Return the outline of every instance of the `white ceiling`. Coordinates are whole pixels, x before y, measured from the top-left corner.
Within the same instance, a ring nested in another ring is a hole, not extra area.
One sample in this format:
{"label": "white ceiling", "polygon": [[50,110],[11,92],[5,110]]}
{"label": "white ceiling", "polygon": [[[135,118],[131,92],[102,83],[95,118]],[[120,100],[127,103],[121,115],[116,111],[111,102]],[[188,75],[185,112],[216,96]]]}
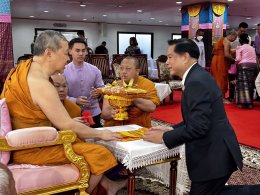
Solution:
{"label": "white ceiling", "polygon": [[[11,0],[11,13],[13,18],[39,19],[88,22],[101,22],[108,23],[131,24],[170,26],[180,26],[181,22],[181,15],[179,8],[184,5],[193,4],[199,2],[203,2],[203,0],[182,0],[182,5],[177,5],[175,0]],[[260,23],[260,0],[234,0],[233,2],[229,2],[228,21],[231,28],[236,28],[240,22],[244,21],[248,23],[250,28],[255,28],[255,24]],[[209,0],[209,2],[227,2],[227,0]],[[84,3],[87,7],[80,7],[80,2]],[[144,11],[141,14],[136,11],[140,9]],[[47,9],[48,13],[44,13]],[[30,16],[34,16],[34,18],[30,18]],[[248,16],[252,19],[247,19]]]}

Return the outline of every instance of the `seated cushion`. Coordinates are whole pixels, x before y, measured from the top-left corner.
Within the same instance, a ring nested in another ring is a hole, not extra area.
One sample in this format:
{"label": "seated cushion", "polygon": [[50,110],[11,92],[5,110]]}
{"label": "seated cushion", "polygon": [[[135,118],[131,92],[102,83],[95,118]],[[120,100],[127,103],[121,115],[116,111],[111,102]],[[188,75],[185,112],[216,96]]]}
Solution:
{"label": "seated cushion", "polygon": [[[6,136],[6,134],[12,130],[11,124],[10,117],[7,105],[5,99],[6,98],[4,98],[0,100],[0,136]],[[8,164],[10,157],[10,152],[4,152],[0,151],[0,162],[6,165]]]}
{"label": "seated cushion", "polygon": [[170,82],[169,80],[169,84],[171,88],[172,89],[182,89],[183,86],[181,81],[179,80],[171,80]]}
{"label": "seated cushion", "polygon": [[68,164],[56,166],[40,166],[34,165],[20,164],[18,165],[14,164],[12,165],[8,165],[8,167],[11,171],[14,177],[16,189],[18,193],[34,190],[45,187],[50,187],[68,183],[75,182],[76,182],[79,177],[79,172],[77,168],[72,164]]}
{"label": "seated cushion", "polygon": [[43,144],[48,143],[55,142],[58,137],[58,132],[55,128],[51,127],[34,127],[32,128],[28,128],[18,129],[10,132],[6,135],[6,139],[8,144],[13,147],[25,146],[37,144]]}
{"label": "seated cushion", "polygon": [[165,80],[170,78],[171,76],[170,77],[170,72],[168,68],[166,67],[166,63],[162,62],[158,62],[159,67],[160,71],[160,73],[159,77],[161,80]]}

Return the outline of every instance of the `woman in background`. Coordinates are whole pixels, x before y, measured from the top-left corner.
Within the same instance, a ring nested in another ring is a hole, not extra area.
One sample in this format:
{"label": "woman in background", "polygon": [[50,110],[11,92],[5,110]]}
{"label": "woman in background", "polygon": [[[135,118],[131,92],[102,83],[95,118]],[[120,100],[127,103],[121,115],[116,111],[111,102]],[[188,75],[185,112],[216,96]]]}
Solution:
{"label": "woman in background", "polygon": [[138,48],[138,43],[135,37],[131,37],[129,41],[130,42],[130,46],[127,47],[125,53],[126,54],[130,55],[137,54],[141,54],[141,51],[139,47]]}
{"label": "woman in background", "polygon": [[248,34],[244,33],[239,36],[239,41],[241,45],[237,47],[236,52],[236,60],[238,72],[237,80],[236,85],[236,103],[239,107],[246,108],[252,108],[253,104],[253,100],[254,84],[257,72],[255,48],[249,45],[249,38]]}

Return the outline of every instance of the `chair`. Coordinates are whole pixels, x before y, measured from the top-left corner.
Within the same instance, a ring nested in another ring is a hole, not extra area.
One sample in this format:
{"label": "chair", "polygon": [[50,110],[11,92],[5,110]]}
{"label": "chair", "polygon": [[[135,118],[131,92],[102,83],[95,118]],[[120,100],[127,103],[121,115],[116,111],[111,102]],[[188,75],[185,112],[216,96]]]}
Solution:
{"label": "chair", "polygon": [[[169,84],[170,88],[171,88],[172,92],[169,96],[170,96],[170,104],[174,103],[173,102],[173,91],[176,89],[181,89],[182,87],[181,81],[180,80],[176,80],[174,76],[173,78],[170,74],[170,72],[166,66],[167,56],[163,55],[160,55],[157,60],[157,66],[159,82],[160,82],[164,83]],[[165,99],[164,102],[165,104]]]}
{"label": "chair", "polygon": [[101,72],[102,74],[102,78],[105,84],[113,82],[115,80],[114,76],[110,74],[109,57],[109,55],[107,54],[92,54],[91,57],[91,64],[95,65]]}
{"label": "chair", "polygon": [[144,77],[148,78],[148,67],[147,58],[147,54],[134,54],[133,57],[137,58],[139,62],[140,70],[139,74],[140,76],[144,76]]}
{"label": "chair", "polygon": [[93,54],[87,54],[85,57],[84,61],[88,63],[92,64],[92,57],[91,59],[92,55]]}
{"label": "chair", "polygon": [[[83,156],[78,155],[73,152],[72,143],[76,140],[76,136],[74,132],[70,130],[57,131],[54,127],[40,127],[28,128],[11,131],[10,117],[5,103],[5,99],[0,100],[1,110],[1,116],[0,114],[1,121],[0,125],[1,129],[0,136],[0,161],[8,166],[14,177],[16,188],[19,195],[42,195],[53,194],[78,189],[81,195],[88,195],[85,191],[88,187],[88,183],[90,175],[90,170],[88,165]],[[63,145],[66,157],[72,162],[69,164],[53,166],[38,166],[27,164],[10,164],[9,159],[12,151],[43,147],[54,146],[57,145]]]}

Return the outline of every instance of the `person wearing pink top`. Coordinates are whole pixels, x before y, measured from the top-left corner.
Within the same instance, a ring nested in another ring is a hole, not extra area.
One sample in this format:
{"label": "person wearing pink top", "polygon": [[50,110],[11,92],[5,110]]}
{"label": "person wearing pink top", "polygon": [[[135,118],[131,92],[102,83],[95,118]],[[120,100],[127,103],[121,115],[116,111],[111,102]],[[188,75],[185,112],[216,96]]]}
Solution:
{"label": "person wearing pink top", "polygon": [[241,45],[237,47],[236,51],[236,55],[237,71],[238,72],[236,86],[236,103],[239,107],[244,108],[252,108],[253,106],[253,100],[254,84],[257,72],[256,60],[256,56],[255,49],[251,46],[249,44],[249,38],[248,34],[244,33],[239,36],[239,41]]}

